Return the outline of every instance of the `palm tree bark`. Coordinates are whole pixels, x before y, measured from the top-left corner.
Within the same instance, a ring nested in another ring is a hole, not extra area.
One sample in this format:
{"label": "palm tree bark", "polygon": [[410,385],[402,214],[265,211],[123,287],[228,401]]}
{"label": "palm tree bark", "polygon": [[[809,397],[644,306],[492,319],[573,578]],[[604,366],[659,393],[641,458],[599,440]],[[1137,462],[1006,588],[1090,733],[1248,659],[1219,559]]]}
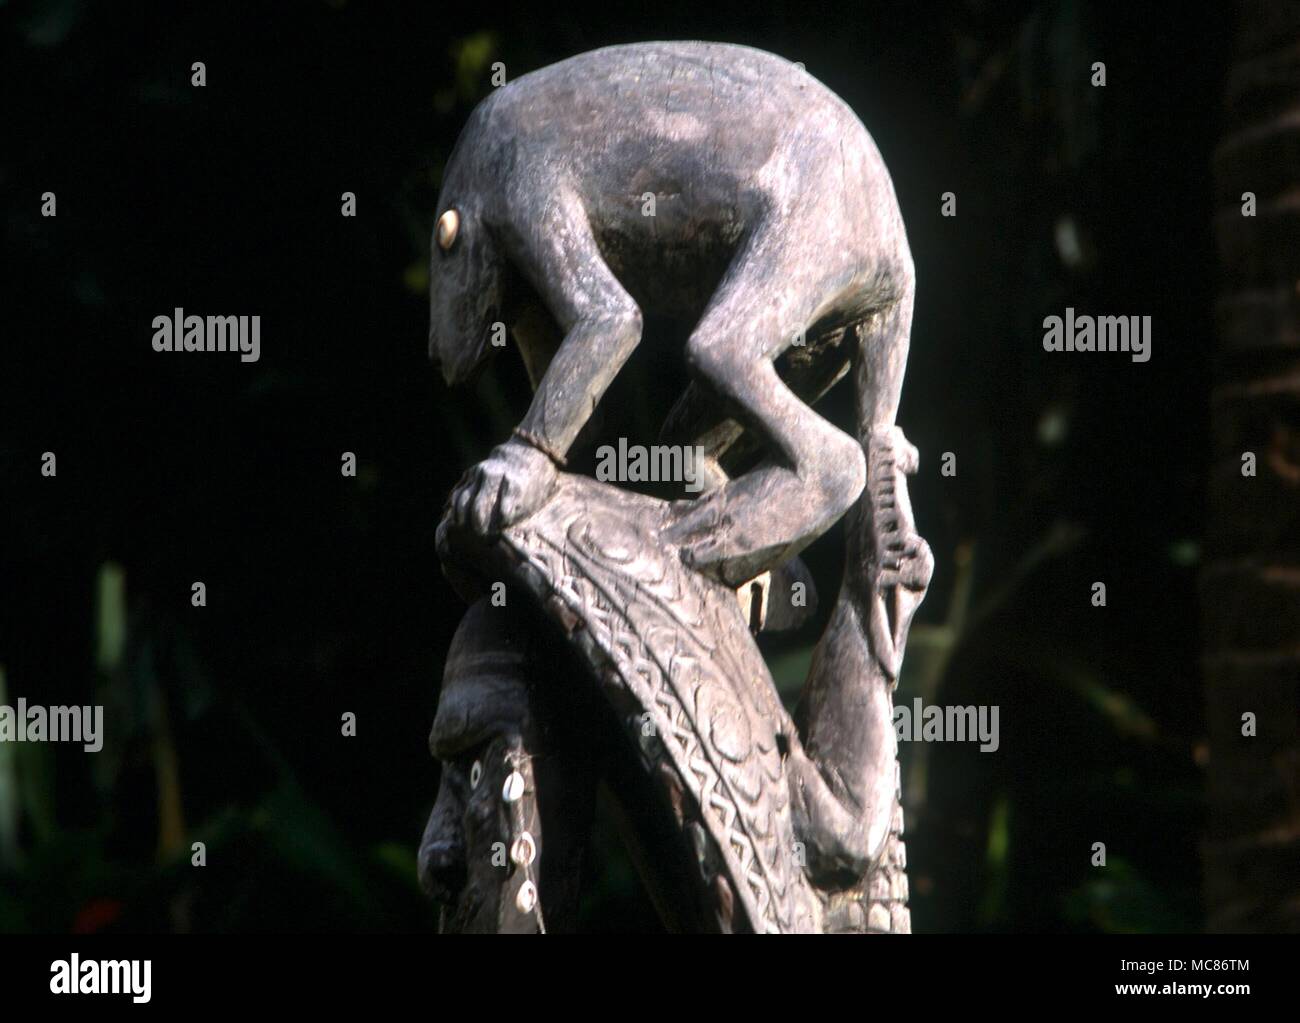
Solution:
{"label": "palm tree bark", "polygon": [[[1220,340],[1212,399],[1213,462],[1210,480],[1206,567],[1201,578],[1210,748],[1205,872],[1208,930],[1300,932],[1300,528],[1300,1],[1249,0],[1241,5],[1237,47],[1227,82],[1224,132],[1214,154],[1220,279],[1217,313]],[[1253,193],[1257,207],[1251,217],[1243,193]],[[1255,475],[1249,475],[1248,453],[1254,455]],[[1254,715],[1254,736],[1249,734],[1247,714]]]}

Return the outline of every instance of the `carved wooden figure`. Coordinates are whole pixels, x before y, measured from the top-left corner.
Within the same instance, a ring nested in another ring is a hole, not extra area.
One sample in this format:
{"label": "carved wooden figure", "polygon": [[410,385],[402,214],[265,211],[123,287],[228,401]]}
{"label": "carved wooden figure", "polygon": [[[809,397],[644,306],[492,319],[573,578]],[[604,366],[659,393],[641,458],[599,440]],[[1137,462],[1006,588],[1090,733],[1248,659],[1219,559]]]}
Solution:
{"label": "carved wooden figure", "polygon": [[[929,582],[933,557],[916,532],[904,476],[917,470],[917,453],[895,424],[907,354],[914,292],[913,264],[889,175],[869,134],[845,104],[800,68],[770,54],[738,46],[689,42],[608,47],[535,71],[497,90],[473,112],[446,169],[432,248],[430,353],[450,384],[468,379],[490,351],[497,323],[509,325],[535,386],[533,403],[512,436],[461,479],[438,532],[446,572],[468,597],[494,578],[528,593],[540,616],[487,623],[479,605],[466,640],[489,657],[518,635],[564,634],[603,704],[623,723],[660,807],[629,808],[628,817],[666,815],[694,863],[692,895],[662,878],[652,884],[678,927],[729,930],[908,930],[892,699],[910,622]],[[432,745],[448,766],[420,858],[427,882],[453,904],[451,929],[510,929],[509,912],[484,925],[481,906],[526,905],[514,867],[489,874],[465,833],[466,813],[501,814],[466,806],[456,753],[472,740],[525,758],[538,719],[559,713],[541,691],[572,684],[566,678],[531,676],[522,660],[488,678],[452,650]],[[664,502],[563,472],[565,456],[640,337],[644,312],[693,323],[682,347],[659,357],[685,359],[694,379],[664,424],[664,440],[705,448],[707,487],[696,498]],[[850,515],[844,579],[795,718],[785,713],[748,628],[802,571],[795,556],[846,512]],[[857,386],[856,438],[817,416],[810,405],[848,372]],[[547,814],[526,825],[568,849],[580,844],[584,813]],[[592,778],[608,776],[618,755],[609,750],[566,775],[575,805],[588,806]],[[755,449],[758,466],[737,471]],[[661,862],[674,855],[649,842]]]}

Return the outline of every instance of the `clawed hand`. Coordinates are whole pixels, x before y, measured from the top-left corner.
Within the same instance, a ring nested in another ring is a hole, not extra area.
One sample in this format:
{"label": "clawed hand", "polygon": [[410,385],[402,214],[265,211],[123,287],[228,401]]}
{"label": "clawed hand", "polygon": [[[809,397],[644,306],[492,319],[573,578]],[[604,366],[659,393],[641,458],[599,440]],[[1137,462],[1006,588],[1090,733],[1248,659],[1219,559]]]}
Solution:
{"label": "clawed hand", "polygon": [[467,472],[451,496],[447,520],[484,537],[493,535],[524,519],[540,508],[552,494],[557,482],[557,469],[548,456],[530,445],[512,440],[496,447],[487,459]]}

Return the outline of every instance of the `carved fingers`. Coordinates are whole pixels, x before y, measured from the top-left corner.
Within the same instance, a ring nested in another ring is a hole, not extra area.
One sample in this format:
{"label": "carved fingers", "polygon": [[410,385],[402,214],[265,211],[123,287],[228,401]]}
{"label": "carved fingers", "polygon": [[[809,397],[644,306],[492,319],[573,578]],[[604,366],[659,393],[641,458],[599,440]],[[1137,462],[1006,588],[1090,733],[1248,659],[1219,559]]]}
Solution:
{"label": "carved fingers", "polygon": [[485,537],[496,534],[532,514],[552,495],[557,482],[557,470],[551,459],[535,448],[517,441],[509,441],[494,449],[489,458],[469,471],[452,495],[448,516],[453,523]]}

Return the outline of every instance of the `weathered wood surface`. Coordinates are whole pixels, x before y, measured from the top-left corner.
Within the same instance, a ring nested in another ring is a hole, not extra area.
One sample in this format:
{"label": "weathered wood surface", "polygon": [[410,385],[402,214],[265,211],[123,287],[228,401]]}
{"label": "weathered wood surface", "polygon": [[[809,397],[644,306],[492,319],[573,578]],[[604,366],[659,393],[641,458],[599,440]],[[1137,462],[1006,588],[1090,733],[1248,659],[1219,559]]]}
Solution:
{"label": "weathered wood surface", "polygon": [[[805,751],[794,722],[783,707],[734,591],[689,567],[659,539],[688,502],[666,502],[621,491],[579,476],[561,473],[555,493],[543,508],[487,546],[472,533],[445,526],[440,536],[449,565],[485,586],[491,579],[506,579],[509,592],[524,590],[549,621],[573,645],[608,700],[681,829],[696,832],[698,883],[729,930],[788,932],[832,930],[908,930],[894,746],[887,746],[888,833],[878,840],[884,846],[856,877],[835,876],[827,888],[816,888],[807,868],[817,842],[818,807],[835,797]],[[886,723],[891,705],[888,680],[878,669],[875,683]],[[586,679],[550,679],[543,684],[583,686]]]}
{"label": "weathered wood surface", "polygon": [[[445,569],[469,593],[493,578],[521,585],[565,633],[642,750],[645,769],[691,842],[718,930],[907,930],[892,697],[912,616],[929,583],[934,559],[915,527],[905,481],[919,457],[895,423],[909,344],[915,272],[892,183],[872,139],[848,106],[794,64],[743,46],[685,42],[636,44],[594,51],[523,76],[495,92],[473,113],[445,171],[432,250],[430,352],[450,383],[472,378],[504,321],[522,352],[536,394],[514,434],[461,479],[438,535]],[[657,501],[561,472],[571,447],[640,338],[647,313],[694,325],[669,357],[683,358],[695,378],[668,419],[667,433],[704,451],[707,485],[694,501]],[[845,578],[800,703],[801,734],[781,705],[732,589],[791,570],[792,558],[849,511]],[[857,398],[854,437],[813,412],[810,403],[851,370]]]}

